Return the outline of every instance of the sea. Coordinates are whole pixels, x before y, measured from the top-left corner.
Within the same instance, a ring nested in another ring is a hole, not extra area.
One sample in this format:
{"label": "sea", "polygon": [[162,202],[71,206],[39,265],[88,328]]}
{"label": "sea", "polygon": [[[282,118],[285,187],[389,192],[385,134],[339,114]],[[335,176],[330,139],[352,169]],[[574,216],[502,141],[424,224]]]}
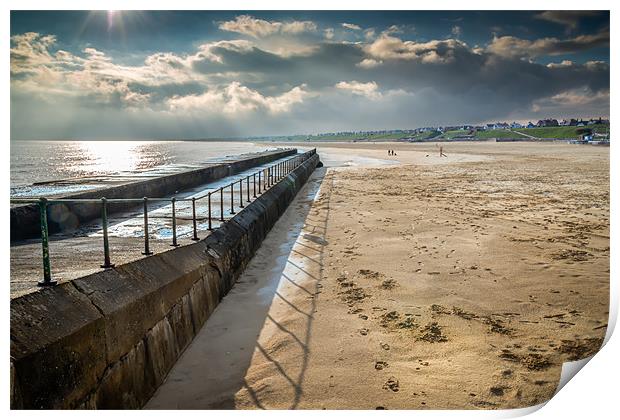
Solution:
{"label": "sea", "polygon": [[36,197],[48,194],[61,194],[96,188],[111,179],[172,173],[195,168],[220,158],[277,148],[277,144],[271,146],[259,145],[249,142],[215,141],[10,141],[10,181],[11,197]]}

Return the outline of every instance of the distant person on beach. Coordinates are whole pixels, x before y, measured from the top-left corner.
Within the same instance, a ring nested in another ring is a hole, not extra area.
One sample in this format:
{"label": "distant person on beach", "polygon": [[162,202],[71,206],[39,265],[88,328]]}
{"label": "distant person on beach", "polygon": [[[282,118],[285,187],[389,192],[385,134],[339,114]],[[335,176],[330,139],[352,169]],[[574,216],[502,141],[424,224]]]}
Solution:
{"label": "distant person on beach", "polygon": [[446,157],[448,156],[443,153],[443,146],[439,146],[440,156],[441,157]]}

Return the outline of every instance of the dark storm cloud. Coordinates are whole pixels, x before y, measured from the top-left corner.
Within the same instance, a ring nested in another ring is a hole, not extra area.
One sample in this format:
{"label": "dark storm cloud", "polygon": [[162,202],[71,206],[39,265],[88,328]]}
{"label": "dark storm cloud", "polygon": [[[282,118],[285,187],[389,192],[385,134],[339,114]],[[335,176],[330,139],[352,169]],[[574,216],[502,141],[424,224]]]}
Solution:
{"label": "dark storm cloud", "polygon": [[580,22],[587,18],[604,16],[604,12],[579,10],[575,11],[563,11],[556,10],[552,11],[545,11],[538,14],[535,17],[539,19],[548,21],[563,25],[565,25],[568,29],[573,30],[577,28]]}

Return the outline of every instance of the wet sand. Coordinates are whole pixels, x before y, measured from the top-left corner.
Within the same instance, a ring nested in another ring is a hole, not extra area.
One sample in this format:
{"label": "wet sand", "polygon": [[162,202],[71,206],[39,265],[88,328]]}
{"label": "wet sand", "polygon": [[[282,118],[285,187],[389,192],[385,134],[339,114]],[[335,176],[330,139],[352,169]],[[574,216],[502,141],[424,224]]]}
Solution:
{"label": "wet sand", "polygon": [[[292,408],[411,409],[434,408],[490,409],[526,407],[546,401],[556,389],[563,360],[578,360],[596,352],[606,332],[609,295],[609,149],[575,144],[481,143],[444,144],[445,158],[441,158],[435,145],[370,144],[318,145],[323,162],[335,166],[316,171],[312,185],[320,184],[319,194],[302,194],[285,214],[231,293],[225,298],[171,373],[147,408]],[[289,231],[291,218],[306,220],[301,231]],[[396,158],[386,156],[388,147],[397,150]],[[395,161],[389,167],[382,160]]]}

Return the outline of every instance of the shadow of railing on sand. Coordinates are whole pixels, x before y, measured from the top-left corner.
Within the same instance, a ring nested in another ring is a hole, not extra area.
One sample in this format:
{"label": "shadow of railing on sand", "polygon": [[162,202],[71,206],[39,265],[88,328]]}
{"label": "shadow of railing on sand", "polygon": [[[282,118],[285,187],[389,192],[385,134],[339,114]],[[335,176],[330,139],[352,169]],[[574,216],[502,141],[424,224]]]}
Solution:
{"label": "shadow of railing on sand", "polygon": [[[329,195],[332,189],[327,186],[327,190],[322,192],[327,201],[314,210],[319,214],[305,217],[304,226],[290,250],[286,264],[282,269],[280,277],[286,283],[280,282],[280,287],[292,286],[294,292],[290,293],[285,297],[279,290],[274,293],[274,302],[279,301],[298,313],[296,331],[292,331],[275,317],[278,311],[270,311],[266,317],[280,333],[291,337],[298,346],[299,350],[289,346],[285,350],[289,359],[296,359],[290,353],[296,351],[300,352],[301,360],[300,364],[283,363],[279,361],[276,354],[272,354],[257,341],[256,348],[263,358],[273,367],[272,371],[286,380],[292,389],[293,393],[287,407],[278,407],[283,408],[294,409],[298,407],[303,393],[303,384],[309,361],[309,346],[311,339],[313,317],[316,307],[316,300],[320,287],[319,283],[323,275],[323,269],[324,249],[327,244],[325,237],[329,212]],[[266,408],[260,397],[260,393],[245,379],[244,387],[257,408]],[[297,290],[305,296],[294,300],[301,302],[305,307],[291,301],[291,296],[295,296]],[[298,273],[299,280],[286,272],[290,270]],[[285,309],[283,320],[290,321],[290,316]],[[322,182],[322,191],[326,187],[325,182]],[[310,204],[308,211],[313,210]]]}
{"label": "shadow of railing on sand", "polygon": [[[329,208],[327,196],[320,205],[315,205],[320,194],[325,196],[323,188],[326,169],[317,168],[294,202],[270,233],[242,276],[214,312],[172,370],[167,379],[145,408],[220,409],[232,409],[240,406],[239,395],[244,394],[243,408],[274,408],[265,400],[268,387],[261,381],[252,379],[253,359],[268,364],[270,379],[279,380],[286,390],[280,401],[284,401],[282,408],[297,408],[303,393],[303,384],[308,362],[312,322],[323,269],[323,249],[327,243],[324,238],[327,219],[325,211],[317,208]],[[281,346],[271,347],[269,341],[273,334],[280,334],[277,338],[291,343],[296,363],[283,359],[278,352]],[[291,329],[290,318],[296,323]],[[317,221],[317,214],[323,217]]]}

